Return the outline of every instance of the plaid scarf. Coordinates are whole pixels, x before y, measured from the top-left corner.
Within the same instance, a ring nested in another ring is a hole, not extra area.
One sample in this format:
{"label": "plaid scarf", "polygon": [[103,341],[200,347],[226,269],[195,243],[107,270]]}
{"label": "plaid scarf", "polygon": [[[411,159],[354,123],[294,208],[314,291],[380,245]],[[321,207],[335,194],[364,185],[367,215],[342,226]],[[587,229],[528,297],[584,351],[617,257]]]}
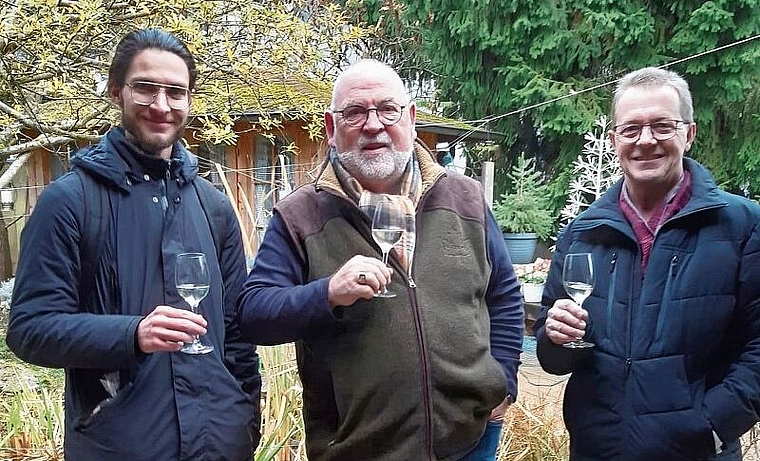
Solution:
{"label": "plaid scarf", "polygon": [[403,174],[401,190],[399,195],[383,194],[378,194],[365,190],[361,184],[343,168],[334,149],[329,152],[329,160],[337,178],[345,194],[356,203],[362,211],[372,220],[376,205],[383,197],[387,197],[391,205],[385,209],[387,213],[402,212],[406,215],[406,228],[399,242],[395,245],[393,250],[399,262],[406,272],[410,274],[415,247],[416,230],[415,225],[415,212],[422,193],[422,186],[420,169],[416,154],[413,152],[412,157]]}

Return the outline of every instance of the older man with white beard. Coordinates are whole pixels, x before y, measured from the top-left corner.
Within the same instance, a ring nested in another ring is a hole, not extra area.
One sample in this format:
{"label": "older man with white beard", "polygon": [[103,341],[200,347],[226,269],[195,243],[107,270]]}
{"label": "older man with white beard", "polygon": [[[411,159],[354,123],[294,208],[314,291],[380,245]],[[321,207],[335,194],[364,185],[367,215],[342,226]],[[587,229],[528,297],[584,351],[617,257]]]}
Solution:
{"label": "older man with white beard", "polygon": [[[239,301],[243,332],[256,344],[269,345],[296,341],[300,376],[302,380],[307,449],[309,460],[493,460],[505,410],[517,394],[516,374],[522,345],[523,315],[519,286],[498,228],[476,180],[444,171],[427,148],[415,139],[415,107],[396,72],[378,61],[364,60],[348,68],[336,80],[330,109],[324,115],[329,152],[318,178],[278,203]],[[388,268],[380,259],[380,248],[372,239],[371,222],[378,200],[390,200],[392,211],[407,215],[403,238],[393,247]],[[375,297],[390,286],[396,297]]]}

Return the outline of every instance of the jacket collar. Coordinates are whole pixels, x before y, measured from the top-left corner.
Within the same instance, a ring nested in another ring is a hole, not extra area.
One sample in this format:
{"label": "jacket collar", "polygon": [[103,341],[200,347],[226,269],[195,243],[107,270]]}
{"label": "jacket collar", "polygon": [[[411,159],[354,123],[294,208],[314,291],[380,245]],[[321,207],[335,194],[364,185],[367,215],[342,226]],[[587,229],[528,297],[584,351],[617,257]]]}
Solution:
{"label": "jacket collar", "polygon": [[[71,160],[72,167],[81,168],[99,179],[105,184],[128,191],[131,183],[143,180],[144,175],[155,176],[155,168],[148,165],[152,159],[139,159],[146,156],[137,146],[126,139],[123,128],[114,126],[97,144],[83,149],[75,153]],[[198,175],[198,159],[185,148],[180,141],[175,141],[171,158],[168,168],[171,177],[179,179],[181,184],[191,181]]]}
{"label": "jacket collar", "polygon": [[[712,176],[706,168],[696,161],[684,156],[683,163],[684,167],[692,174],[692,196],[688,203],[677,213],[676,217],[707,209],[726,206],[727,202],[720,197],[719,190]],[[596,220],[610,220],[623,223],[627,222],[623,216],[618,203],[623,182],[622,178],[616,183],[583,213],[578,218],[579,223]]]}

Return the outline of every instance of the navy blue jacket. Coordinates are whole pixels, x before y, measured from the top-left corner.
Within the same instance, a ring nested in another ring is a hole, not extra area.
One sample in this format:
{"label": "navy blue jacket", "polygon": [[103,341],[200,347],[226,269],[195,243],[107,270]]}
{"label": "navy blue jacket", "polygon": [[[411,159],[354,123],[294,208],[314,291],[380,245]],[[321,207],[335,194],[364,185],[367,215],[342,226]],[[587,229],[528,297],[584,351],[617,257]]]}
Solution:
{"label": "navy blue jacket", "polygon": [[[222,254],[217,258],[210,227],[191,181],[203,180],[197,177],[197,160],[177,143],[172,160],[156,171],[137,161],[136,148],[125,139],[121,128],[112,129],[98,144],[77,154],[71,164],[94,176],[108,191],[107,223],[93,292],[80,294],[80,244],[85,226],[85,195],[98,191],[85,191],[76,173],[67,173],[45,189],[24,229],[7,336],[8,346],[21,358],[33,364],[66,369],[66,408],[65,457],[74,460],[249,460],[259,438],[257,413],[260,387],[256,349],[241,341],[234,301],[246,275],[240,228],[228,200],[219,195],[226,226],[221,229]],[[137,350],[135,332],[139,321],[158,305],[185,306],[174,287],[174,264],[178,252],[206,252],[213,281],[199,309],[209,324],[205,338],[215,346],[214,352],[201,356],[163,352],[144,355]],[[99,380],[112,371],[120,376],[120,389],[111,399]]]}
{"label": "navy blue jacket", "polygon": [[[634,232],[619,208],[620,182],[565,228],[560,235],[543,298],[541,318],[537,321],[538,357],[545,370],[555,374],[572,373],[565,391],[564,416],[571,440],[571,460],[703,460],[715,453],[712,429],[725,442],[734,441],[757,422],[760,405],[760,208],[756,203],[718,189],[706,169],[688,157],[683,163],[692,175],[692,197],[685,207],[666,222],[656,236],[645,274],[641,269],[641,255]],[[562,286],[561,267],[565,253],[592,252],[595,270],[595,288],[583,306],[590,312],[586,338],[597,345],[593,350],[569,350],[549,342],[544,326],[546,312],[557,298],[567,298]]]}

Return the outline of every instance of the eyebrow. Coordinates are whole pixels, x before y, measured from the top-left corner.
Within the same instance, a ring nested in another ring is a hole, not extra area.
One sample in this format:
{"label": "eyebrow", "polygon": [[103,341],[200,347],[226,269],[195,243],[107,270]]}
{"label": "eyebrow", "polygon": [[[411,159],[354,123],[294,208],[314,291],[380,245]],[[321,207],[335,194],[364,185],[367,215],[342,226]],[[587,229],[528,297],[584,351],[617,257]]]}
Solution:
{"label": "eyebrow", "polygon": [[[397,101],[392,97],[387,97],[389,98],[382,99],[376,102],[376,105],[383,104],[383,103],[392,102],[399,105],[404,105],[404,104]],[[353,100],[351,100],[346,104],[341,107],[345,107],[356,106],[365,107],[370,107]]]}
{"label": "eyebrow", "polygon": [[139,83],[153,85],[160,87],[180,89],[189,90],[188,86],[177,85],[173,84],[166,84],[155,82],[148,80],[136,79],[129,82],[131,84]]}
{"label": "eyebrow", "polygon": [[620,122],[615,126],[630,125],[638,125],[656,123],[664,121],[680,121],[680,119],[667,116],[662,116],[664,117],[659,117],[647,120],[648,121],[637,120],[633,121],[629,120]]}

